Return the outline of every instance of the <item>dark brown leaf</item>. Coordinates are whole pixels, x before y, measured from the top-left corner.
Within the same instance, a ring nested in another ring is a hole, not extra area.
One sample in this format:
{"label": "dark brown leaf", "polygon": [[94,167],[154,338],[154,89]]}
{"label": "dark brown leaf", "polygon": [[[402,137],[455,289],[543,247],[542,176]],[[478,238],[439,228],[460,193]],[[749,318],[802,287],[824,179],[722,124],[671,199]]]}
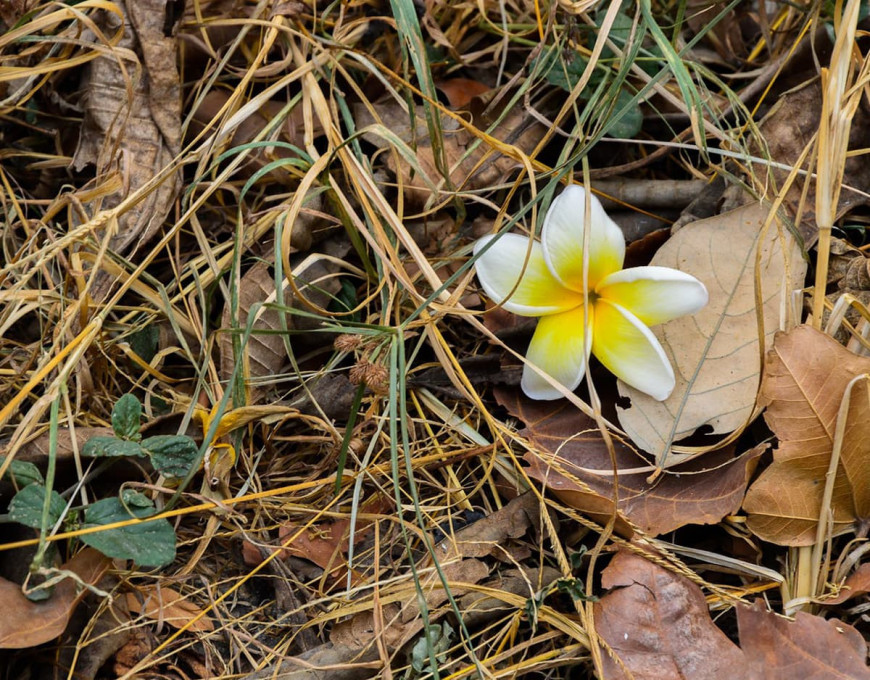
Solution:
{"label": "dark brown leaf", "polygon": [[605,654],[603,661],[603,680],[673,680],[677,678],[696,680],[743,680],[748,678],[744,655],[715,625],[710,617],[703,593],[694,583],[632,553],[620,552],[602,573],[602,585],[610,591],[594,606],[596,629],[618,658],[618,662]]}
{"label": "dark brown leaf", "polygon": [[[402,185],[406,200],[412,206],[422,206],[442,180],[435,151],[428,135],[425,113],[422,107],[416,107],[412,117],[396,102],[390,101],[374,107],[376,118],[367,107],[360,105],[353,108],[358,128],[373,126],[363,136],[368,142],[388,151],[383,155],[386,166]],[[441,121],[445,161],[450,170],[449,182],[455,189],[478,190],[497,184],[519,166],[517,161],[492,149],[483,141],[474,146],[478,138],[450,118],[442,115]],[[543,126],[525,114],[522,107],[515,107],[490,134],[501,142],[514,145],[525,151],[531,151],[544,132]],[[391,149],[390,135],[395,135],[408,146],[413,145],[418,169]]]}
{"label": "dark brown leaf", "polygon": [[828,620],[799,611],[792,621],[768,611],[763,601],[757,601],[753,607],[741,607],[737,608],[740,643],[750,668],[749,680],[869,680],[870,676],[866,661],[867,647],[861,634],[853,627],[835,619]]}
{"label": "dark brown leaf", "polygon": [[[764,152],[783,165],[782,169],[771,167],[770,171],[780,187],[790,171],[784,168],[796,164],[806,146],[811,143],[817,132],[823,111],[821,86],[814,69],[812,74],[808,73],[806,85],[785,92],[760,124],[760,130],[768,148]],[[836,220],[857,206],[866,205],[870,184],[870,165],[858,154],[845,159],[845,172],[842,182],[844,186],[836,208]],[[818,229],[815,218],[815,180],[806,180],[811,183],[804,205],[801,222],[798,226],[806,247],[810,247],[817,239]],[[849,145],[850,150],[870,147],[870,114],[864,101],[852,121]],[[800,204],[804,184],[799,181],[794,183],[786,196],[786,203],[795,215]]]}
{"label": "dark brown leaf", "polygon": [[[765,446],[758,447],[735,458],[731,450],[719,451],[669,470],[653,484],[646,482],[652,470],[650,463],[614,438],[619,485],[619,508],[621,515],[646,532],[657,536],[688,524],[714,524],[740,507],[746,485]],[[599,517],[599,521],[612,513],[613,480],[611,459],[606,445],[594,421],[565,402],[537,402],[523,398],[517,390],[501,390],[496,393],[500,403],[528,426],[520,432],[536,446],[552,455],[540,456],[530,452],[524,457],[530,464],[529,474],[555,493],[566,504]]]}

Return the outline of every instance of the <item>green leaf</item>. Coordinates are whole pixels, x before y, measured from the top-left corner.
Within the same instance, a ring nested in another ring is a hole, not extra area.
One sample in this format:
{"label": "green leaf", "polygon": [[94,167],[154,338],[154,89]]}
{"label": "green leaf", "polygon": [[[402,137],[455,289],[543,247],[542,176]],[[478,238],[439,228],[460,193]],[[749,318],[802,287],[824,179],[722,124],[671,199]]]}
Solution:
{"label": "green leaf", "polygon": [[141,423],[142,408],[138,399],[133,394],[125,394],[117,402],[112,412],[111,419],[113,429],[118,437],[124,439],[132,439],[137,440],[140,438],[139,431]]}
{"label": "green leaf", "polygon": [[[643,123],[643,115],[638,102],[632,102],[633,97],[626,89],[621,89],[618,94],[614,106],[614,114],[608,122],[605,134],[617,138],[630,139],[635,137],[641,130]],[[626,106],[630,107],[622,115],[616,118],[617,114]]]}
{"label": "green leaf", "polygon": [[[176,537],[172,526],[167,519],[159,519],[151,522],[123,527],[82,535],[80,540],[111,558],[130,559],[142,566],[161,567],[174,560]],[[127,491],[122,494],[124,498],[111,498],[98,501],[87,508],[84,515],[84,528],[102,526],[135,518],[144,518],[155,514],[154,506],[148,498],[139,492]]]}
{"label": "green leaf", "polygon": [[130,335],[130,345],[133,351],[146,362],[150,362],[157,352],[159,340],[159,330],[157,324],[151,324]]}
{"label": "green leaf", "polygon": [[146,439],[141,442],[141,447],[151,455],[152,463],[156,470],[166,477],[181,479],[185,478],[193,466],[199,463],[199,453],[198,446],[190,437],[178,435],[157,435]]}
{"label": "green leaf", "polygon": [[[42,517],[46,488],[41,484],[33,483],[20,490],[11,500],[9,508],[9,518],[14,521],[36,529],[42,528]],[[66,506],[66,501],[55,491],[51,491],[49,513],[47,525],[52,526],[63,516]]]}
{"label": "green leaf", "polygon": [[[34,483],[39,484],[43,483],[43,477],[38,467],[32,463],[24,461],[13,460],[10,464],[2,478],[11,478],[20,489]],[[4,464],[6,457],[0,455],[0,467]]]}
{"label": "green leaf", "polygon": [[116,457],[137,456],[142,457],[147,455],[136,442],[117,438],[110,436],[98,436],[90,439],[85,443],[82,449],[82,455],[86,457]]}

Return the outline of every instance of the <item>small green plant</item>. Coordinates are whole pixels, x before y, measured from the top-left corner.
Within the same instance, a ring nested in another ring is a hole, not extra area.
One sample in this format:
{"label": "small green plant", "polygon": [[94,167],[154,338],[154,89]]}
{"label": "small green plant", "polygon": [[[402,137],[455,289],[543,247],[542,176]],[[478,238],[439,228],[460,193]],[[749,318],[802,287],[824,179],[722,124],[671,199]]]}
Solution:
{"label": "small green plant", "polygon": [[[42,531],[62,524],[65,531],[105,526],[134,519],[144,519],[155,515],[156,509],[150,498],[138,491],[124,488],[118,496],[97,501],[82,508],[71,508],[61,494],[47,487],[38,469],[30,464],[13,461],[10,470],[12,478],[21,488],[10,503],[8,519]],[[159,435],[143,439],[140,433],[142,406],[135,396],[127,393],[118,400],[110,417],[114,436],[92,437],[82,448],[82,457],[98,458],[140,457],[149,459],[157,472],[169,479],[183,479],[199,461],[198,447],[190,437],[177,435]],[[151,521],[81,535],[82,542],[113,558],[134,560],[140,566],[160,567],[170,563],[175,557],[175,532],[167,519],[156,519]]]}

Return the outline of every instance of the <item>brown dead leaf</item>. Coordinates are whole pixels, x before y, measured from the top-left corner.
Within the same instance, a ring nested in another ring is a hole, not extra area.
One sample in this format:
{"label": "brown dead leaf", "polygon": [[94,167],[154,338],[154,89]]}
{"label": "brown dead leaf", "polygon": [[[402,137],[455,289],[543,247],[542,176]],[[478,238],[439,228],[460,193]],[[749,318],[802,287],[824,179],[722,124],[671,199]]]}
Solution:
{"label": "brown dead leaf", "polygon": [[694,583],[632,553],[619,552],[602,574],[602,586],[610,591],[594,604],[595,628],[619,660],[603,655],[603,680],[671,680],[678,678],[697,680],[748,680],[746,661],[742,652],[712,622],[703,593]]}
{"label": "brown dead leaf", "polygon": [[483,557],[491,555],[497,558],[503,558],[510,553],[508,545],[511,539],[520,538],[537,525],[540,520],[540,502],[534,494],[527,492],[513,499],[504,507],[460,530],[452,537],[448,537],[437,546],[436,553],[440,559],[449,560],[458,557]]}
{"label": "brown dead leaf", "polygon": [[[783,93],[760,124],[760,133],[767,146],[765,154],[784,165],[779,168],[771,167],[769,171],[781,187],[789,173],[785,168],[796,164],[805,147],[811,143],[818,130],[823,105],[820,81],[813,66],[812,73],[806,72],[806,84]],[[866,205],[868,201],[867,196],[870,191],[870,166],[861,155],[852,155],[846,159],[843,186],[836,209],[835,221],[857,206]],[[813,245],[819,236],[815,216],[815,180],[808,178],[810,185],[804,204],[804,211],[798,227],[807,249]],[[850,130],[849,149],[860,149],[870,147],[870,113],[866,102],[862,101],[854,117]],[[804,183],[796,181],[786,195],[785,203],[790,207],[793,216],[797,214]]]}
{"label": "brown dead leaf", "polygon": [[[383,159],[389,170],[402,185],[406,201],[413,207],[423,206],[432,194],[438,190],[442,177],[428,133],[424,109],[419,105],[413,112],[413,119],[399,103],[392,101],[374,105],[374,114],[362,104],[354,107],[355,119],[359,128],[365,128],[363,138],[386,152]],[[449,183],[455,189],[478,190],[498,184],[518,166],[516,161],[489,148],[484,141],[468,152],[478,139],[450,117],[441,116],[445,160],[450,172]],[[489,135],[529,153],[545,132],[542,126],[526,114],[521,107],[515,107]],[[394,153],[397,141],[402,142],[405,147]],[[406,158],[407,153],[413,154],[412,158]]]}
{"label": "brown dead leaf", "polygon": [[[764,540],[784,545],[809,545],[815,541],[826,477],[832,453],[836,420],[847,385],[856,376],[870,372],[870,360],[851,353],[831,338],[804,324],[787,333],[777,334],[772,349],[768,352],[759,403],[767,408],[765,419],[779,440],[773,463],[748,490],[744,504],[748,516],[747,527]],[[866,425],[870,417],[870,387],[866,378],[856,384],[852,391],[844,438],[831,504],[835,534],[849,531],[855,521],[870,517],[870,440],[866,435]]]}
{"label": "brown dead leaf", "polygon": [[492,88],[486,84],[475,80],[459,77],[438,81],[436,84],[437,89],[445,95],[452,109],[460,109],[468,105],[474,98],[484,94]]}
{"label": "brown dead leaf", "polygon": [[846,578],[841,588],[835,597],[823,600],[823,604],[828,605],[835,605],[840,604],[848,600],[865,594],[870,592],[870,563],[866,563],[860,565],[857,569]]}
{"label": "brown dead leaf", "polygon": [[[746,486],[766,445],[758,447],[735,458],[731,450],[722,450],[684,464],[669,471],[652,484],[647,482],[650,472],[649,463],[614,438],[619,486],[619,509],[622,516],[650,535],[660,535],[689,524],[713,524],[739,509]],[[594,421],[564,402],[538,402],[524,398],[517,390],[498,390],[496,394],[498,401],[528,426],[520,433],[540,449],[552,455],[540,456],[530,452],[524,458],[530,463],[529,476],[540,481],[566,504],[593,515],[604,513],[599,522],[612,513],[612,463],[608,450]]]}
{"label": "brown dead leaf", "polygon": [[[278,100],[269,100],[239,123],[232,133],[232,138],[227,144],[231,146],[242,146],[255,140],[267,125],[271,125],[287,104]],[[213,122],[230,98],[230,92],[213,88],[203,97],[193,115],[192,124],[186,133],[191,140]],[[272,161],[297,157],[292,150],[278,146],[250,150],[250,161],[238,169],[238,177],[248,177],[260,170]],[[305,124],[302,105],[295,107],[285,114],[282,123],[278,129],[280,140],[300,147],[304,147],[304,136]],[[276,168],[266,173],[270,182],[296,187],[298,178],[284,168]],[[316,117],[312,122],[314,137],[322,134],[319,121]],[[297,237],[297,225],[294,225],[293,237]],[[209,132],[216,130],[216,126],[210,125]]]}
{"label": "brown dead leaf", "polygon": [[768,207],[754,203],[683,227],[653,257],[651,265],[673,267],[694,275],[706,285],[710,296],[708,305],[696,314],[672,321],[652,329],[671,360],[676,376],[676,387],[668,399],[661,403],[619,381],[619,393],[632,399],[628,409],[619,408],[619,420],[628,435],[638,447],[655,455],[658,467],[669,467],[685,460],[685,456],[673,453],[670,446],[705,425],[711,426],[713,435],[729,433],[747,423],[753,411],[760,377],[758,334],[755,303],[756,251],[761,248],[759,277],[762,293],[765,340],[768,344],[779,327],[784,296],[803,285],[805,265],[797,245],[787,229],[774,223],[762,239],[761,228],[768,214]]}
{"label": "brown dead leaf", "polygon": [[[0,579],[0,604],[4,613],[0,619],[0,649],[17,649],[37,646],[58,637],[64,631],[75,608],[88,591],[79,587],[73,578],[65,578],[55,588],[49,599],[39,602],[33,602],[27,599],[21,591],[20,586],[4,579]],[[111,560],[92,548],[85,548],[60,568],[76,574],[83,582],[92,585],[96,584],[111,565]]]}
{"label": "brown dead leaf", "polygon": [[[384,629],[381,633],[388,648],[393,649],[400,647],[420,633],[424,627],[417,598],[411,595],[401,604],[388,604],[383,610]],[[364,611],[334,626],[330,635],[330,641],[336,646],[346,646],[356,649],[366,648],[373,640],[376,628],[372,611]],[[450,588],[450,592],[454,598],[459,598],[469,590],[461,584],[477,584],[489,575],[489,567],[478,559],[464,559],[442,565],[441,571]],[[436,621],[444,612],[437,612],[436,608],[448,601],[440,576],[434,570],[421,579],[420,586],[430,612],[430,622]]]}
{"label": "brown dead leaf", "polygon": [[865,680],[870,679],[870,670],[867,666],[867,647],[862,636],[855,628],[836,619],[826,619],[799,611],[792,621],[768,611],[763,601],[758,601],[751,607],[741,606],[737,608],[740,644],[749,666],[748,680]]}
{"label": "brown dead leaf", "polygon": [[[285,345],[285,337],[282,333],[281,312],[274,309],[261,309],[245,348],[245,376],[248,381],[253,381],[249,403],[253,404],[263,397],[265,390],[255,384],[257,380],[281,373],[290,364]],[[237,324],[232,323],[230,305],[225,306],[221,325],[226,330],[235,326],[244,330],[248,324],[248,315],[254,305],[270,300],[274,303],[309,312],[308,306],[296,296],[292,286],[284,278],[283,299],[275,294],[275,280],[268,262],[260,261],[243,275],[239,289],[239,318]],[[308,302],[322,308],[328,305],[332,295],[338,292],[340,284],[335,275],[339,268],[331,261],[310,256],[304,258],[300,255],[294,264],[299,267],[293,273],[295,285]],[[323,343],[323,336],[315,335],[306,339],[299,331],[312,330],[318,326],[316,321],[306,317],[283,314],[287,329],[297,331],[293,338],[294,351],[300,354]],[[235,364],[232,335],[228,333],[220,338],[221,378],[227,380],[231,377]]]}
{"label": "brown dead leaf", "polygon": [[[47,432],[24,444],[15,455],[15,460],[31,462],[37,465],[45,464],[48,460],[50,434]],[[61,461],[72,458],[74,454],[72,433],[66,428],[59,428],[57,434],[57,460]],[[83,446],[90,438],[100,436],[113,436],[112,428],[96,427],[75,427],[76,448],[80,451]],[[0,456],[5,452],[0,447]]]}
{"label": "brown dead leaf", "polygon": [[[100,207],[106,209],[115,207],[131,193],[141,188],[172,162],[181,149],[181,106],[180,83],[177,68],[177,42],[174,35],[167,35],[165,28],[169,0],[136,0],[117,4],[124,14],[123,35],[119,47],[93,61],[87,69],[83,87],[86,92],[84,124],[73,164],[78,171],[90,164],[96,166],[98,178],[117,171],[123,179],[123,189],[106,197]],[[180,186],[180,173],[176,172],[119,219],[118,231],[111,239],[112,250],[129,256],[158,231],[172,208]],[[113,12],[104,12],[105,28],[111,35],[120,29],[120,19]],[[118,62],[125,59],[123,71]]]}
{"label": "brown dead leaf", "polygon": [[[134,592],[126,592],[126,602],[130,611],[162,623],[165,623],[177,629],[182,628],[202,612],[201,608],[191,602],[183,595],[172,588],[152,586]],[[204,616],[189,626],[188,630],[200,632],[209,632],[214,630],[214,624],[208,616]]]}

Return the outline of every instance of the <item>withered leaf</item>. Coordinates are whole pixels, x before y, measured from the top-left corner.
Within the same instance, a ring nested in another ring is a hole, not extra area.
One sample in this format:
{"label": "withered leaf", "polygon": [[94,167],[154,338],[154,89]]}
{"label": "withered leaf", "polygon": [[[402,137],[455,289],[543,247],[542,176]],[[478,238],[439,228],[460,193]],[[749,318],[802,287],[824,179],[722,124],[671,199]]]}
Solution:
{"label": "withered leaf", "polygon": [[[48,462],[50,436],[47,432],[25,443],[17,452],[15,458],[17,460],[31,462],[38,465]],[[86,441],[92,438],[102,436],[113,436],[113,430],[108,427],[75,427],[75,439],[76,447],[80,452]],[[57,446],[56,455],[58,460],[65,460],[73,457],[74,453],[73,444],[73,436],[68,428],[59,428],[57,434]],[[0,454],[4,453],[0,448]]]}
{"label": "withered leaf", "polygon": [[870,680],[870,669],[866,666],[867,646],[861,634],[853,627],[835,619],[827,619],[798,611],[793,622],[768,611],[763,601],[757,601],[753,607],[742,606],[737,608],[740,644],[750,669],[749,680],[828,680],[836,678],[852,680]]}
{"label": "withered leaf", "polygon": [[[173,588],[152,586],[135,593],[129,591],[126,595],[126,602],[130,611],[154,620],[165,623],[175,628],[181,628],[201,613],[202,609]],[[214,630],[214,624],[208,616],[204,616],[188,626],[188,630],[207,632]]]}
{"label": "withered leaf", "polygon": [[[827,473],[832,453],[836,421],[847,385],[854,377],[870,372],[870,360],[851,353],[825,334],[805,325],[777,335],[772,349],[768,352],[759,403],[768,407],[764,418],[779,440],[773,463],[748,490],[744,504],[749,529],[765,540],[784,545],[809,545],[815,541]],[[870,440],[866,436],[866,424],[870,418],[870,387],[865,379],[858,382],[852,391],[844,438],[831,503],[834,534],[848,531],[856,519],[870,516]]]}
{"label": "withered leaf", "polygon": [[672,680],[676,678],[690,678],[694,680],[748,680],[746,663],[743,653],[716,626],[711,619],[702,591],[691,581],[632,553],[619,552],[602,574],[602,586],[610,591],[594,605],[596,629],[618,658],[619,662],[603,653],[603,680]]}
{"label": "withered leaf", "polygon": [[655,455],[658,466],[669,467],[686,458],[671,451],[672,445],[704,425],[709,425],[712,434],[730,433],[745,424],[753,412],[760,376],[757,318],[755,297],[756,275],[756,253],[761,250],[759,275],[763,304],[765,344],[769,344],[779,326],[784,299],[803,285],[805,265],[795,240],[784,226],[776,221],[765,234],[761,228],[768,215],[768,206],[753,203],[719,215],[683,226],[656,254],[650,264],[679,269],[695,276],[705,284],[710,296],[708,304],[699,312],[653,328],[672,364],[676,377],[676,388],[667,400],[659,402],[619,381],[620,394],[631,398],[631,406],[618,412],[619,421],[634,443],[642,449]]}
{"label": "withered leaf", "polygon": [[840,604],[848,600],[865,594],[870,592],[870,563],[863,563],[856,570],[847,577],[840,590],[835,597],[823,600],[823,604],[830,605]]}
{"label": "withered leaf", "polygon": [[540,519],[540,503],[534,494],[528,492],[515,498],[502,508],[458,531],[454,537],[448,537],[437,547],[436,552],[440,559],[447,560],[456,557],[484,557],[490,555],[497,557],[506,555],[509,540],[518,538],[537,525]]}
{"label": "withered leaf", "polygon": [[[647,481],[651,471],[649,462],[614,438],[619,487],[619,508],[621,515],[650,535],[660,535],[689,524],[713,524],[739,509],[745,490],[758,458],[766,447],[758,447],[735,458],[731,449],[719,451],[669,470],[652,484]],[[568,505],[592,514],[612,514],[613,475],[610,455],[595,422],[565,402],[536,402],[525,398],[516,390],[500,390],[495,393],[501,404],[528,426],[519,432],[549,456],[526,453],[525,460],[530,463],[529,475],[540,481]]]}
{"label": "withered leaf", "polygon": [[[416,636],[424,627],[417,598],[412,595],[399,604],[394,603],[384,606],[383,615],[385,628],[381,633],[388,648],[397,648]],[[335,624],[329,638],[333,644],[347,646],[357,649],[364,648],[373,641],[376,629],[372,611],[363,611],[348,620]],[[464,559],[442,565],[443,576],[450,586],[450,592],[454,597],[459,598],[466,593],[468,589],[457,584],[475,584],[483,580],[489,573],[489,568],[482,561],[474,559]],[[448,599],[439,575],[433,571],[421,579],[420,587],[430,611],[431,622],[443,615],[435,610]],[[388,593],[382,592],[381,597],[386,597]]]}
{"label": "withered leaf", "polygon": [[[54,639],[64,631],[75,608],[88,591],[78,585],[73,578],[65,578],[55,588],[48,600],[33,603],[24,596],[19,585],[0,578],[0,603],[4,614],[0,619],[0,648],[11,648],[16,649],[36,646]],[[99,581],[111,564],[111,560],[93,548],[85,548],[60,568],[73,572],[85,583],[93,585]]]}
{"label": "withered leaf", "polygon": [[[300,354],[322,342],[322,335],[306,339],[298,332],[317,328],[317,320],[285,313],[275,309],[261,309],[245,348],[244,366],[246,379],[252,383],[249,403],[256,403],[266,392],[258,380],[281,373],[290,364],[286,349],[281,318],[283,313],[287,329],[297,331],[293,338],[294,351]],[[286,277],[283,282],[283,295],[275,295],[275,281],[268,262],[262,261],[257,263],[242,276],[239,292],[239,320],[234,325],[229,304],[225,307],[222,319],[222,327],[227,330],[235,326],[244,330],[248,323],[248,316],[255,304],[267,301],[310,312],[305,303],[298,297]],[[340,284],[335,275],[339,268],[331,261],[310,256],[294,262],[300,267],[291,273],[296,287],[307,302],[321,308],[328,306],[331,296],[338,292]],[[220,338],[221,375],[226,381],[232,375],[235,364],[232,335],[228,333]]]}
{"label": "withered leaf", "polygon": [[[812,73],[807,72],[805,85],[792,89],[784,93],[761,122],[759,128],[767,148],[764,152],[783,166],[769,169],[780,188],[790,172],[786,168],[797,163],[806,146],[811,143],[817,132],[823,112],[823,106],[821,85],[814,68]],[[843,186],[836,209],[835,221],[855,207],[867,204],[867,195],[870,190],[870,165],[859,154],[845,158],[845,169],[842,181]],[[810,184],[804,204],[801,222],[798,227],[807,248],[813,245],[818,237],[818,228],[815,217],[815,180],[811,177],[806,179]],[[860,149],[870,147],[870,114],[865,101],[857,110],[850,129],[849,149]],[[786,195],[785,202],[790,208],[794,216],[797,212],[803,191],[803,183],[797,180]]]}
{"label": "withered leaf", "polygon": [[[442,180],[432,143],[428,135],[425,112],[422,106],[416,107],[411,116],[398,102],[390,101],[374,105],[374,115],[367,107],[360,105],[353,107],[357,127],[366,129],[363,136],[367,141],[384,150],[384,163],[402,185],[406,201],[414,207],[422,206],[434,192]],[[518,167],[517,161],[492,149],[483,141],[474,146],[478,139],[449,116],[441,115],[444,155],[450,173],[449,182],[454,189],[477,190],[498,184],[511,172]],[[529,152],[543,135],[544,127],[525,114],[522,107],[515,107],[490,134],[493,138]],[[392,149],[398,140],[404,147],[395,153]],[[413,144],[413,160],[401,154],[410,151]]]}
{"label": "withered leaf", "polygon": [[[180,83],[177,68],[177,41],[173,35],[166,35],[164,28],[168,0],[138,0],[118,4],[123,13],[125,24],[119,50],[95,59],[87,69],[83,86],[86,92],[84,124],[73,164],[79,170],[89,163],[96,166],[98,177],[117,170],[124,176],[124,189],[108,196],[102,203],[102,209],[115,207],[131,193],[141,188],[172,162],[180,150],[181,130],[181,106]],[[121,254],[130,255],[160,228],[172,207],[180,185],[180,172],[175,172],[119,219],[119,228],[110,241],[112,249]],[[104,21],[112,25],[120,21],[113,12],[104,12]],[[138,63],[128,61],[122,70],[118,59],[138,56]],[[111,25],[104,27],[114,34],[121,26]]]}

